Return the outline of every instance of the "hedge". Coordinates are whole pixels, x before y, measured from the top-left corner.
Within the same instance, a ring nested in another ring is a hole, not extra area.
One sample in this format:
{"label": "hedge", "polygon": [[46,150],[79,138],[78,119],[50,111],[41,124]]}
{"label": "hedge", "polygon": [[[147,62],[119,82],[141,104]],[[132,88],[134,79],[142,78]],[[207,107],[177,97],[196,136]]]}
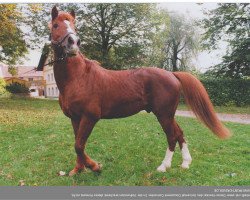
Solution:
{"label": "hedge", "polygon": [[10,93],[17,94],[29,94],[30,90],[29,92],[29,88],[22,84],[17,83],[13,83],[11,84],[6,86],[6,90],[10,92]]}
{"label": "hedge", "polygon": [[240,79],[228,79],[230,80],[224,79],[204,79],[200,81],[204,84],[204,85],[214,105],[219,105],[217,106],[223,105],[228,106],[232,105],[241,106],[250,105],[250,80]]}

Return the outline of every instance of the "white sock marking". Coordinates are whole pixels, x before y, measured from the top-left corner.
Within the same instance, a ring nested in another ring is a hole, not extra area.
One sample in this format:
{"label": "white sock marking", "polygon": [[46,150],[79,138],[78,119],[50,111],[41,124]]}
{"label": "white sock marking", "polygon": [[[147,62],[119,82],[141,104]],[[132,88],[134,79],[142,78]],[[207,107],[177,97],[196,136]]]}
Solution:
{"label": "white sock marking", "polygon": [[190,153],[188,149],[188,147],[186,143],[184,143],[183,142],[181,151],[182,153],[183,162],[181,166],[181,167],[185,169],[188,169],[190,164],[191,164],[192,160]]}
{"label": "white sock marking", "polygon": [[167,148],[166,153],[164,160],[163,160],[161,165],[157,168],[157,171],[161,172],[165,172],[166,170],[166,168],[170,168],[171,166],[172,159],[174,152],[170,151],[169,148]]}

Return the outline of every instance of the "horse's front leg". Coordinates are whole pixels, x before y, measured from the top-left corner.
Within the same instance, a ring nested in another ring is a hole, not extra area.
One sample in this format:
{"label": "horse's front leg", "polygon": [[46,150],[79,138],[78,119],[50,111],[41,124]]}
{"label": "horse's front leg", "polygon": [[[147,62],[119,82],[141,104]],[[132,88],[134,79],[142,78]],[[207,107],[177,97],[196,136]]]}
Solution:
{"label": "horse's front leg", "polygon": [[[75,139],[75,149],[77,156],[76,165],[73,170],[72,169],[68,176],[72,176],[80,171],[85,168],[85,166],[89,168],[93,171],[100,171],[100,166],[94,161],[84,152],[87,140],[93,129],[97,121],[89,118],[85,116],[83,116],[79,121],[79,126],[77,132],[76,130]],[[72,124],[75,131],[74,125],[73,121]]]}
{"label": "horse's front leg", "polygon": [[[81,156],[77,156],[76,167],[71,172],[72,176],[73,175],[75,170],[75,173],[79,172],[81,170],[85,170],[85,166],[83,162],[80,162],[83,160],[79,157]],[[80,120],[82,119],[71,119],[72,125],[74,131],[75,139],[76,140],[80,124]]]}

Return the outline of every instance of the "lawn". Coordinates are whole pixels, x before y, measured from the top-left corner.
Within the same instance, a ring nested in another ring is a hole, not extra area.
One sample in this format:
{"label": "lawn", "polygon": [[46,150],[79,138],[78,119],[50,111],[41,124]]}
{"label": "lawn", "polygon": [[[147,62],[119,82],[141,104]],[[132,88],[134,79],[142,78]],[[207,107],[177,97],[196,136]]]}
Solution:
{"label": "lawn", "polygon": [[74,177],[58,176],[59,171],[69,172],[74,166],[75,162],[74,141],[70,120],[62,114],[57,101],[28,99],[13,99],[1,98],[0,103],[0,164],[0,185],[18,185],[20,180],[24,181],[25,185],[34,186],[55,186],[63,185],[67,186],[82,185],[106,185],[133,186],[137,185],[144,186],[158,185],[177,186],[227,186],[250,185],[250,125],[242,125],[234,123],[225,123],[233,131],[233,137],[225,141],[218,140],[211,132],[195,119],[177,117],[178,122],[184,131],[189,145],[193,161],[189,170],[180,169],[181,159],[180,151],[177,147],[173,160],[172,167],[165,173],[160,173],[155,170],[165,156],[166,142],[165,136],[153,114],[141,113],[128,118],[113,120],[101,120],[94,129],[89,139],[86,152],[94,159],[103,164],[103,169],[101,173],[94,173],[88,170]]}

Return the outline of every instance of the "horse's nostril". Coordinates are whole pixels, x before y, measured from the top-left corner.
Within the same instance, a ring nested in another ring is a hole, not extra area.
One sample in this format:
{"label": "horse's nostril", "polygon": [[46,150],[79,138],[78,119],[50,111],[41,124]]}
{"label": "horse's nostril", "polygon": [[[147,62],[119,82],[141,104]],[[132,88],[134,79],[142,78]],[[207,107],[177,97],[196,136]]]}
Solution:
{"label": "horse's nostril", "polygon": [[81,42],[79,38],[77,41],[77,45],[80,46]]}
{"label": "horse's nostril", "polygon": [[68,43],[70,44],[74,44],[74,40],[70,37],[68,39]]}

